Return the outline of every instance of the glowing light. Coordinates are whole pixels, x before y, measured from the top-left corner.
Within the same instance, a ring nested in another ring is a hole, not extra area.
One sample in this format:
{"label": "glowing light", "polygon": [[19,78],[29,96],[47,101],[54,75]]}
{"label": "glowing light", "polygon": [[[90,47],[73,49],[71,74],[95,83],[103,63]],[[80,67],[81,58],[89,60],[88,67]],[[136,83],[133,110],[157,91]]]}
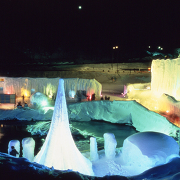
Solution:
{"label": "glowing light", "polygon": [[1,127],[3,127],[3,124],[1,124]]}
{"label": "glowing light", "polygon": [[82,9],[82,6],[77,7],[80,9]]}
{"label": "glowing light", "polygon": [[118,46],[116,46],[116,49],[118,49]]}
{"label": "glowing light", "polygon": [[151,46],[148,46],[148,48],[151,48]]}
{"label": "glowing light", "polygon": [[91,99],[91,94],[89,97],[90,101]]}
{"label": "glowing light", "polygon": [[166,113],[169,113],[169,110],[167,110]]}
{"label": "glowing light", "polygon": [[76,92],[72,90],[70,90],[69,93],[69,97],[73,99],[74,99]]}
{"label": "glowing light", "polygon": [[45,100],[41,102],[41,104],[42,106],[46,106],[47,104],[47,100],[46,102]]}
{"label": "glowing light", "polygon": [[30,93],[27,89],[21,88],[21,95],[26,97],[30,96]]}
{"label": "glowing light", "polygon": [[114,50],[116,47],[113,47]]}
{"label": "glowing light", "polygon": [[52,95],[48,95],[49,98],[52,98]]}

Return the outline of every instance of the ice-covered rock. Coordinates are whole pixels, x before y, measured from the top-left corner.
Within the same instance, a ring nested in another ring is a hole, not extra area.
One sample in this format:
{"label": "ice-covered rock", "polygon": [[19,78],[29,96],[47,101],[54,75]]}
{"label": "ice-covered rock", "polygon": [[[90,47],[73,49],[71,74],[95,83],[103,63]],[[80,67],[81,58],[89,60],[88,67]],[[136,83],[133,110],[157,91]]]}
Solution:
{"label": "ice-covered rock", "polygon": [[11,140],[10,142],[9,140],[8,149],[8,153],[9,155],[12,150],[12,146],[14,146],[15,149],[19,154],[16,154],[16,157],[19,157],[20,154],[20,144],[19,140]]}
{"label": "ice-covered rock", "polygon": [[22,140],[22,144],[23,150],[22,148],[23,156],[24,157],[28,159],[28,160],[32,162],[34,158],[34,154],[35,142],[33,138],[29,137],[25,138]]}
{"label": "ice-covered rock", "polygon": [[90,140],[90,157],[91,161],[97,161],[99,158],[97,146],[97,142],[95,137],[91,137]]}
{"label": "ice-covered rock", "polygon": [[117,142],[113,133],[105,133],[104,136],[104,142],[105,156],[107,159],[111,159],[115,158],[116,152],[116,150]]}
{"label": "ice-covered rock", "polygon": [[135,174],[139,174],[146,170],[156,166],[164,164],[168,161],[169,161],[170,157],[173,158],[177,156],[179,156],[179,147],[176,141],[171,137],[161,133],[155,132],[140,132],[142,133],[137,133],[126,138],[123,144],[122,152],[121,157],[123,157],[125,164],[128,168],[129,165],[133,170]]}

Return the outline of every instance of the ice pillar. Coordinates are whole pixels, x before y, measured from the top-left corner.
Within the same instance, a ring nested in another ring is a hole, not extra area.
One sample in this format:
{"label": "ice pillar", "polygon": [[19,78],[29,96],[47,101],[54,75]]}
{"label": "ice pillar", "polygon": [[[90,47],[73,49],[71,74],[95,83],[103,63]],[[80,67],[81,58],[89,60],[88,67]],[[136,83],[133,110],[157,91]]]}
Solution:
{"label": "ice pillar", "polygon": [[114,134],[110,133],[105,133],[104,136],[104,143],[105,155],[107,159],[111,159],[115,158],[116,152],[117,141],[116,140]]}
{"label": "ice pillar", "polygon": [[10,142],[9,140],[8,149],[8,153],[9,155],[12,150],[12,148],[10,147],[14,146],[14,147],[19,154],[16,154],[16,157],[19,157],[20,153],[20,144],[19,140],[11,140]]}
{"label": "ice pillar", "polygon": [[53,167],[52,166],[56,169],[62,170],[66,170],[71,169],[69,170],[77,171],[83,174],[90,175],[94,175],[92,168],[92,163],[87,159],[83,156],[77,148],[72,137],[69,125],[68,115],[66,102],[64,88],[64,80],[60,78],[57,94],[56,100],[50,128],[45,141],[41,149],[37,155],[34,159],[34,161],[40,164],[42,164],[49,167]]}
{"label": "ice pillar", "polygon": [[97,145],[96,138],[95,137],[91,137],[90,140],[90,157],[91,161],[97,161],[99,158],[98,154]]}
{"label": "ice pillar", "polygon": [[32,162],[34,158],[34,154],[35,142],[33,138],[29,137],[25,138],[22,140],[23,153],[23,157],[27,158],[28,160]]}

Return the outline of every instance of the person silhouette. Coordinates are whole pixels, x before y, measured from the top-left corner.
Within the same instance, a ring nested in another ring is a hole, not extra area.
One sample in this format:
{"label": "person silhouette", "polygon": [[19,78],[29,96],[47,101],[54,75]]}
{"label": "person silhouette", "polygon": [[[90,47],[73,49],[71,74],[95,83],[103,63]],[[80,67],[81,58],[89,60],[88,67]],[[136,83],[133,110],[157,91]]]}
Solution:
{"label": "person silhouette", "polygon": [[19,154],[13,145],[12,147],[11,145],[11,149],[12,149],[10,153],[10,155],[15,156],[16,158],[16,154]]}

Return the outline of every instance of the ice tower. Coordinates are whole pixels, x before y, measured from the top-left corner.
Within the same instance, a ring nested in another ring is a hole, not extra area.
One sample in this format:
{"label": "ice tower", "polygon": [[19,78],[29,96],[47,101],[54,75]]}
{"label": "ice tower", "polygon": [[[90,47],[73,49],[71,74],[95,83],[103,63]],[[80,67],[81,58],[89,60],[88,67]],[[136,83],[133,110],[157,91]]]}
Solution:
{"label": "ice tower", "polygon": [[60,78],[59,83],[58,90],[55,105],[53,114],[50,128],[45,141],[41,149],[35,158],[34,161],[40,164],[42,164],[49,167],[53,167],[52,166],[56,169],[62,170],[66,170],[71,169],[69,170],[77,171],[83,174],[90,175],[94,175],[92,168],[92,163],[87,159],[83,156],[77,148],[72,137],[69,125],[68,115],[66,102],[64,88],[64,80]]}

